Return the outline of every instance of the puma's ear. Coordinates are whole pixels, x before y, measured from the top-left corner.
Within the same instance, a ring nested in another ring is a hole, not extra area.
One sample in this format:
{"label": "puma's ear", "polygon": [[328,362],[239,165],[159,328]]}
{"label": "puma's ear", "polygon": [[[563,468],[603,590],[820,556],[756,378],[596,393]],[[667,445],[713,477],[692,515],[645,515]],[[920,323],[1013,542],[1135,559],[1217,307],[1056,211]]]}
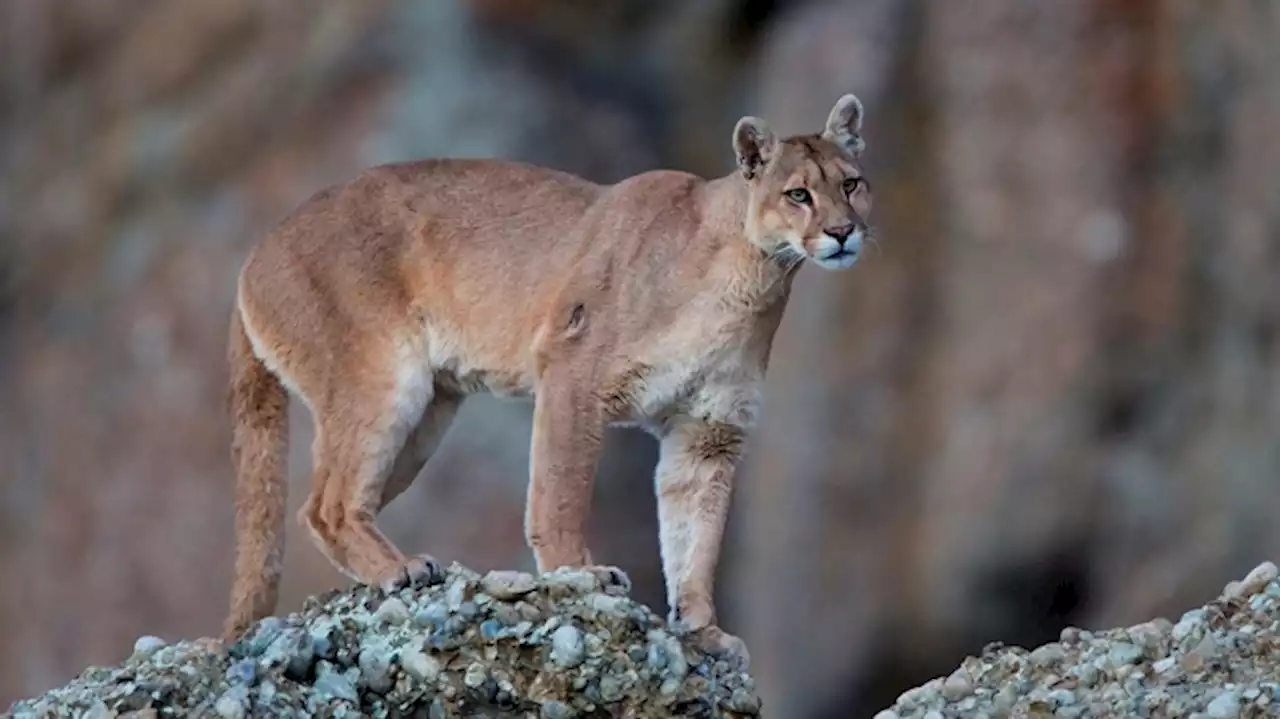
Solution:
{"label": "puma's ear", "polygon": [[738,121],[733,132],[733,145],[739,169],[746,179],[753,179],[770,158],[776,145],[775,135],[764,120],[756,117],[746,116]]}
{"label": "puma's ear", "polygon": [[864,112],[862,103],[853,93],[841,96],[829,114],[823,136],[841,146],[854,155],[860,154],[865,147],[861,134]]}

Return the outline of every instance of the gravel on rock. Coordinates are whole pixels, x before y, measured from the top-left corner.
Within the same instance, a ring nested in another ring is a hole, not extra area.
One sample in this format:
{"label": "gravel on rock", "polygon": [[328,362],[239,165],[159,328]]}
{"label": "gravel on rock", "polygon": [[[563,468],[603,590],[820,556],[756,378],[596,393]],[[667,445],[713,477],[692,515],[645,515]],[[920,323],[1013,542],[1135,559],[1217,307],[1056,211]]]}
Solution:
{"label": "gravel on rock", "polygon": [[262,619],[232,646],[208,638],[167,644],[156,636],[139,638],[132,655],[117,667],[91,667],[67,684],[36,697],[16,702],[8,712],[15,719],[78,716],[98,718],[204,716],[238,719],[246,717],[511,717],[567,719],[607,716],[739,719],[762,715],[754,681],[743,669],[700,649],[693,638],[674,633],[651,610],[627,597],[630,584],[624,575],[605,586],[596,573],[563,569],[537,577],[516,572],[476,573],[455,563],[436,586],[407,588],[389,595],[365,584],[311,598],[299,613]]}
{"label": "gravel on rock", "polygon": [[1096,632],[1070,627],[1063,631],[1060,640],[1031,650],[992,643],[978,656],[969,656],[950,676],[940,677],[901,694],[893,706],[877,713],[874,719],[1031,718],[1065,718],[1122,717],[1210,719],[1248,719],[1280,716],[1280,578],[1275,563],[1263,562],[1242,580],[1229,583],[1215,600],[1183,614],[1176,623],[1160,618],[1129,627]]}

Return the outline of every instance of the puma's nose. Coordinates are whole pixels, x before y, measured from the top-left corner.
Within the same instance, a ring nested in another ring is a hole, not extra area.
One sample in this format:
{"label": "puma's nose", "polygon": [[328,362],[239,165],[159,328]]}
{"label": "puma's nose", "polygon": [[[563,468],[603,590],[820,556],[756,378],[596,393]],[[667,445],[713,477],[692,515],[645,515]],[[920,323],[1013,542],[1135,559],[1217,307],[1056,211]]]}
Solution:
{"label": "puma's nose", "polygon": [[850,223],[845,225],[825,228],[823,232],[832,238],[842,245],[849,237],[855,231],[856,227],[854,223]]}

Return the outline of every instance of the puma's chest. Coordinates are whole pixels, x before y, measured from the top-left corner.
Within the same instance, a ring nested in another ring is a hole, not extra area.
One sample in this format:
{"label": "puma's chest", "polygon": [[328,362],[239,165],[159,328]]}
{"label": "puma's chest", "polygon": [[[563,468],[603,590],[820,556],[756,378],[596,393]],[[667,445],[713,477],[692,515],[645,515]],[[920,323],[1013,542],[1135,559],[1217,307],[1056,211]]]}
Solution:
{"label": "puma's chest", "polygon": [[636,424],[655,431],[672,418],[680,416],[717,421],[748,428],[755,424],[764,377],[764,363],[756,344],[734,332],[707,332],[701,336],[687,332],[674,332],[641,360],[632,363],[612,381],[606,393],[617,421],[623,424]]}

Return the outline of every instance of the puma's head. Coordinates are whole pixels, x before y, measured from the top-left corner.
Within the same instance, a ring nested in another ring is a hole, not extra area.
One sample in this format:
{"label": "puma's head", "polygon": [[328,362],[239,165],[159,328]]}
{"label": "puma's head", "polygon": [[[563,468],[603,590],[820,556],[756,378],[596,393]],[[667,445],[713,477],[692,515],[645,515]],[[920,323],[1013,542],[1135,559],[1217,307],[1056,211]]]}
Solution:
{"label": "puma's head", "polygon": [[821,133],[777,138],[763,119],[747,116],[738,121],[733,131],[733,145],[740,170],[751,188],[747,224],[749,238],[767,252],[806,258],[827,269],[845,269],[854,266],[868,238],[867,216],[872,205],[872,192],[858,162],[865,145],[860,134],[864,107],[854,94],[846,94],[836,102]]}

